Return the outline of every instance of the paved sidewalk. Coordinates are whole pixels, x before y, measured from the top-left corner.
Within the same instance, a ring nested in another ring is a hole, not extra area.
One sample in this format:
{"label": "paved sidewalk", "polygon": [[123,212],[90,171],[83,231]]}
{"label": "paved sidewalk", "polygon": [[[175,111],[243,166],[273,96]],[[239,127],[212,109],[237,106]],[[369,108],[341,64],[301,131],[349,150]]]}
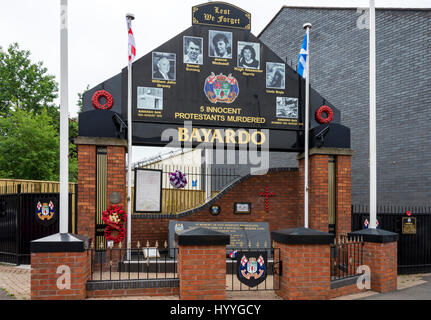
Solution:
{"label": "paved sidewalk", "polygon": [[377,292],[371,291],[338,297],[331,300],[431,300],[431,274],[417,274],[415,275],[398,275],[397,291],[391,293],[381,294]]}
{"label": "paved sidewalk", "polygon": [[[5,289],[8,293],[12,294],[19,300],[26,300],[30,299],[30,284],[31,270],[29,265],[17,266],[4,264],[0,264],[0,288]],[[4,297],[0,297],[1,300]]]}
{"label": "paved sidewalk", "polygon": [[16,300],[16,298],[15,297],[10,295],[7,291],[1,288],[0,289],[0,300]]}
{"label": "paved sidewalk", "polygon": [[426,275],[420,276],[416,275],[415,277],[420,278],[415,286],[407,287],[400,290],[400,289],[394,292],[382,294],[379,294],[361,299],[362,300],[431,300],[431,273]]}

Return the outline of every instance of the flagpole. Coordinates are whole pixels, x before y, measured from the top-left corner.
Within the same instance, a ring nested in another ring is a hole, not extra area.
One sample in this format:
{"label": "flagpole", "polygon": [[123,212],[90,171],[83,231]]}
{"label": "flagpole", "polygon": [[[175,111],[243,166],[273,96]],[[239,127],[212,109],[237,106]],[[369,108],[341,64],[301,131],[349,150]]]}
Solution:
{"label": "flagpole", "polygon": [[375,0],[370,0],[369,8],[370,38],[370,89],[370,114],[369,118],[370,124],[370,141],[369,139],[370,147],[369,153],[370,159],[370,224],[369,228],[376,229],[377,194],[377,185],[376,162],[376,56],[375,33]]}
{"label": "flagpole", "polygon": [[307,48],[306,71],[306,80],[305,115],[305,168],[304,191],[305,196],[304,201],[304,227],[307,228],[309,227],[309,167],[308,162],[309,164],[309,92],[310,82],[309,78],[310,72],[310,38],[309,33],[312,26],[310,23],[306,23],[303,27],[306,29],[307,41]]}
{"label": "flagpole", "polygon": [[69,144],[68,107],[68,40],[67,17],[67,0],[61,0],[61,9],[60,7],[61,14],[60,21],[61,25],[60,36],[60,54],[61,58],[60,87],[60,233],[64,234],[68,233],[68,215],[69,201],[68,194],[69,166],[68,162]]}
{"label": "flagpole", "polygon": [[[128,171],[128,182],[127,205],[128,205],[127,210],[128,219],[127,220],[127,260],[130,260],[131,239],[131,222],[132,218],[131,199],[132,172],[131,168],[132,160],[132,59],[129,58],[128,65],[128,110]],[[130,22],[135,19],[134,14],[127,14],[126,17],[130,25]]]}

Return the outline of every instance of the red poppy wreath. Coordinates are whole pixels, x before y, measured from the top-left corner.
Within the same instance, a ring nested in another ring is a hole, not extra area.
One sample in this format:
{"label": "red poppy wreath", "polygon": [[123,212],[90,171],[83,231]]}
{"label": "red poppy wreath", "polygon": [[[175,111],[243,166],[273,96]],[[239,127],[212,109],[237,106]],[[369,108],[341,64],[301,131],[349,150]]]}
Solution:
{"label": "red poppy wreath", "polygon": [[[96,109],[107,110],[112,108],[114,100],[113,101],[113,96],[108,92],[105,90],[100,90],[96,92],[95,92],[92,98],[92,103],[93,105]],[[102,98],[103,96],[106,100],[106,104],[102,105],[100,102],[100,98]]]}
{"label": "red poppy wreath", "polygon": [[109,241],[113,241],[115,245],[125,239],[126,231],[124,227],[127,221],[127,215],[121,206],[113,205],[103,212],[103,222],[107,225],[105,229],[105,238]]}
{"label": "red poppy wreath", "polygon": [[[324,105],[319,108],[316,113],[316,121],[321,124],[326,124],[330,123],[333,119],[333,113],[332,109],[328,106]],[[324,119],[322,115],[324,113],[328,114],[327,115],[326,119],[325,117]]]}

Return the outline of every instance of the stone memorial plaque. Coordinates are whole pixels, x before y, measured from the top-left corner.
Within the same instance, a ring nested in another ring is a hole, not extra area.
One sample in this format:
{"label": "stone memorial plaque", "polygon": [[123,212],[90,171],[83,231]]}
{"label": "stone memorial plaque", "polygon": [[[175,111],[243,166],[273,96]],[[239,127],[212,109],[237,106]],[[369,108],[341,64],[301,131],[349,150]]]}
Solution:
{"label": "stone memorial plaque", "polygon": [[110,198],[110,202],[113,204],[119,204],[121,201],[121,194],[118,192],[112,192],[109,197]]}
{"label": "stone memorial plaque", "polygon": [[[200,227],[225,233],[230,235],[230,244],[225,247],[228,249],[234,248],[232,249],[248,248],[250,242],[251,248],[262,248],[271,246],[269,228],[269,224],[265,222],[204,222],[182,221],[177,221],[171,220],[168,227],[169,233],[169,248],[174,248],[175,232],[180,232],[195,227]],[[173,257],[173,250],[170,250],[170,256]]]}

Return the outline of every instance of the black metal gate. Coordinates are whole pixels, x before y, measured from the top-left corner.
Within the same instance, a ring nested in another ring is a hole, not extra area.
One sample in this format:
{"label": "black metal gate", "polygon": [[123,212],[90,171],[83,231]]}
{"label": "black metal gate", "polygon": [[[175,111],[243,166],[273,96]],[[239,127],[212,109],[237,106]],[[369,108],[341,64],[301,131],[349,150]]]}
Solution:
{"label": "black metal gate", "polygon": [[[18,193],[12,194],[0,194],[0,262],[18,264],[30,264],[30,242],[59,232],[59,193],[20,193],[20,188],[18,188]],[[44,225],[39,223],[36,218],[37,208],[37,202],[43,199],[51,199],[56,205],[54,210],[57,214],[57,219],[50,225]],[[69,211],[70,213],[74,205],[76,209],[76,203],[72,201],[72,195],[70,192],[69,197]],[[72,232],[72,215],[69,214],[69,232]]]}
{"label": "black metal gate", "polygon": [[[399,234],[398,249],[398,274],[410,274],[431,272],[431,207],[377,207],[377,213],[378,227],[384,230],[391,231]],[[354,205],[352,208],[352,231],[360,230],[364,228],[364,223],[365,219],[369,219],[369,211],[367,206]],[[416,218],[416,234],[402,234],[402,218],[407,217],[406,212],[411,211],[411,217]]]}
{"label": "black metal gate", "polygon": [[[245,248],[241,249],[229,249],[227,252],[226,279],[226,291],[255,291],[276,290],[280,290],[280,281],[282,273],[282,262],[280,258],[280,248],[261,248],[263,249],[255,248]],[[259,254],[261,251],[267,252],[267,260],[266,265],[267,275],[265,280],[256,286],[252,287],[242,283],[237,276],[237,270],[239,266],[237,262],[237,254],[240,252],[244,252],[252,254],[255,253]]]}

